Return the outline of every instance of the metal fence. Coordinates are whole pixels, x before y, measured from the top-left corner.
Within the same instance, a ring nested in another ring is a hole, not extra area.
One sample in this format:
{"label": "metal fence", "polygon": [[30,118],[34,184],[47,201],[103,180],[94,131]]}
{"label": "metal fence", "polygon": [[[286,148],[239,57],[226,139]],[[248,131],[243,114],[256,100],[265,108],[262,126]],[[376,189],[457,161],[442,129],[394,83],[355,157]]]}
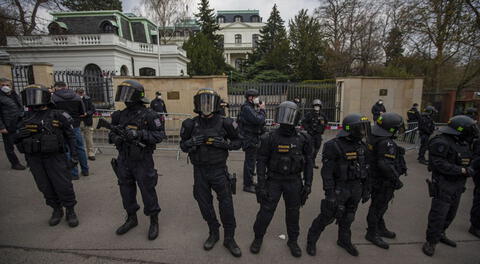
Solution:
{"label": "metal fence", "polygon": [[283,101],[290,100],[297,98],[301,98],[300,110],[303,115],[307,111],[313,109],[312,102],[315,99],[321,99],[323,103],[322,111],[327,115],[329,121],[339,121],[340,97],[339,93],[341,90],[336,87],[335,81],[331,81],[323,83],[315,84],[287,83],[235,83],[229,84],[228,91],[229,114],[232,118],[237,116],[241,107],[245,100],[244,94],[247,89],[255,89],[259,91],[261,100],[265,102],[266,106],[266,114],[268,119],[273,119],[276,107]]}
{"label": "metal fence", "polygon": [[110,71],[96,72],[68,71],[54,71],[54,81],[62,81],[66,83],[70,89],[74,89],[75,90],[80,88],[85,89],[87,95],[91,97],[94,104],[97,108],[101,108],[112,109],[114,105],[113,90],[113,82],[112,77],[115,73]]}
{"label": "metal fence", "polygon": [[33,71],[33,66],[31,65],[14,65],[11,67],[12,77],[12,81],[13,87],[17,93],[20,93],[27,86],[35,83]]}

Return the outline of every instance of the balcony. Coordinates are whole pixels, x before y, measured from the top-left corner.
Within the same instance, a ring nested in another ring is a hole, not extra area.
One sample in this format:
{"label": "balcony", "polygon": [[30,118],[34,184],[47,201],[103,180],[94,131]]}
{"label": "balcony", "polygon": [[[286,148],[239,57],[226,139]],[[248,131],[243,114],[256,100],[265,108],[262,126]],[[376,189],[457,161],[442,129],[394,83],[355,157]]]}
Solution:
{"label": "balcony", "polygon": [[[134,42],[125,39],[113,34],[87,34],[83,35],[78,34],[74,35],[49,35],[29,36],[7,37],[7,47],[12,48],[49,48],[56,47],[60,48],[69,47],[83,47],[94,46],[98,47],[105,46],[119,46],[138,53],[151,54],[157,54],[158,50],[158,45],[146,43]],[[160,45],[160,54],[178,54],[186,57],[186,52],[176,45]]]}
{"label": "balcony", "polygon": [[253,49],[253,43],[224,43],[224,49]]}

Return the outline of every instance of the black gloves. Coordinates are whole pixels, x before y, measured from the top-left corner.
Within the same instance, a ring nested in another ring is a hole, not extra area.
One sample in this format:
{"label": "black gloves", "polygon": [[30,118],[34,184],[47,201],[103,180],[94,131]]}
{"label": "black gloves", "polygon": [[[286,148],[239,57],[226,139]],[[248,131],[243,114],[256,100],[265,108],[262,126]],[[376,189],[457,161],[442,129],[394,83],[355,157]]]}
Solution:
{"label": "black gloves", "polygon": [[128,141],[132,141],[137,139],[141,136],[140,135],[139,131],[132,129],[128,129],[125,134],[126,140]]}
{"label": "black gloves", "polygon": [[202,135],[198,135],[200,136],[195,136],[185,141],[184,144],[186,147],[190,148],[194,146],[198,146],[204,143],[205,139],[206,138]]}
{"label": "black gloves", "polygon": [[266,190],[265,183],[259,181],[255,189],[256,191],[257,202],[260,204],[264,201],[268,199],[268,194]]}
{"label": "black gloves", "polygon": [[213,146],[219,148],[228,150],[230,146],[228,142],[224,138],[220,137],[214,137],[213,140]]}
{"label": "black gloves", "polygon": [[329,190],[325,190],[325,198],[328,202],[335,203],[336,203],[337,197],[336,193],[334,189],[327,189]]}
{"label": "black gloves", "polygon": [[306,185],[303,186],[301,194],[301,204],[302,206],[305,205],[306,202],[310,193],[311,193],[311,186],[306,184]]}
{"label": "black gloves", "polygon": [[403,186],[403,184],[400,179],[397,178],[395,181],[393,186],[395,190],[398,190],[402,188]]}

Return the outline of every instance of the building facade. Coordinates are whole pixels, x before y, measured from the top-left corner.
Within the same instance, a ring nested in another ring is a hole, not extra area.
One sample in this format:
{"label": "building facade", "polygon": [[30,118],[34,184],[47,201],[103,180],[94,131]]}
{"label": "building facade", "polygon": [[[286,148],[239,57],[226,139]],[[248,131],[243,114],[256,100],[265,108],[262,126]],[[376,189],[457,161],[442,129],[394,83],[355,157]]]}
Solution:
{"label": "building facade", "polygon": [[135,16],[131,14],[125,14],[118,11],[88,11],[84,12],[60,12],[52,14],[54,20],[48,25],[49,35],[7,37],[7,47],[2,47],[10,56],[10,62],[14,64],[24,64],[44,62],[54,64],[54,70],[71,70],[100,73],[105,71],[113,72],[117,75],[128,76],[181,76],[187,74],[187,60],[186,52],[176,45],[158,45],[157,26],[146,18]]}

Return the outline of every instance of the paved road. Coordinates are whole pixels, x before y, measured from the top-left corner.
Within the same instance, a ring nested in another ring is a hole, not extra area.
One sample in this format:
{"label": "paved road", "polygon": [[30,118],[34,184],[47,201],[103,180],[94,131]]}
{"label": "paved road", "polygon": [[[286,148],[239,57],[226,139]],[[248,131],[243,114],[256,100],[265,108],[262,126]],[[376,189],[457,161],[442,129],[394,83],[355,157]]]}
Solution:
{"label": "paved road", "polygon": [[[154,241],[147,241],[148,218],[139,214],[139,226],[123,236],[117,236],[114,231],[123,221],[125,216],[121,204],[116,181],[108,162],[113,156],[113,152],[99,155],[96,161],[90,163],[94,175],[82,178],[74,183],[78,201],[77,209],[80,221],[79,227],[72,229],[64,222],[55,227],[49,227],[47,222],[51,212],[45,205],[41,193],[37,190],[32,177],[28,171],[20,172],[10,170],[2,148],[0,150],[0,263],[193,263],[364,263],[457,263],[480,264],[480,240],[468,233],[468,220],[472,199],[473,183],[469,180],[457,217],[447,234],[459,244],[456,249],[438,244],[436,255],[432,258],[424,256],[420,249],[425,237],[426,222],[430,200],[427,196],[425,180],[427,173],[426,167],[415,162],[415,153],[408,151],[409,176],[404,179],[405,187],[397,193],[386,216],[387,225],[397,233],[397,238],[390,241],[392,245],[388,251],[373,246],[364,240],[367,206],[361,205],[352,228],[353,240],[360,252],[360,257],[352,257],[336,245],[337,225],[328,226],[318,244],[318,255],[312,258],[305,253],[301,259],[295,259],[289,253],[285,240],[280,239],[279,235],[286,233],[284,221],[284,204],[280,204],[265,239],[261,254],[256,256],[249,253],[248,248],[253,236],[252,226],[258,209],[255,196],[240,191],[234,198],[237,221],[237,241],[244,253],[241,259],[232,258],[220,242],[211,252],[205,252],[201,246],[208,233],[192,194],[192,168],[183,154],[177,162],[175,152],[158,152],[155,157],[157,167],[161,175],[157,189],[162,209],[160,217],[160,237]],[[316,169],[313,193],[301,213],[301,229],[300,244],[304,249],[307,229],[314,217],[318,214],[323,193],[319,173]],[[229,162],[230,171],[241,174],[243,153],[233,153]]]}

